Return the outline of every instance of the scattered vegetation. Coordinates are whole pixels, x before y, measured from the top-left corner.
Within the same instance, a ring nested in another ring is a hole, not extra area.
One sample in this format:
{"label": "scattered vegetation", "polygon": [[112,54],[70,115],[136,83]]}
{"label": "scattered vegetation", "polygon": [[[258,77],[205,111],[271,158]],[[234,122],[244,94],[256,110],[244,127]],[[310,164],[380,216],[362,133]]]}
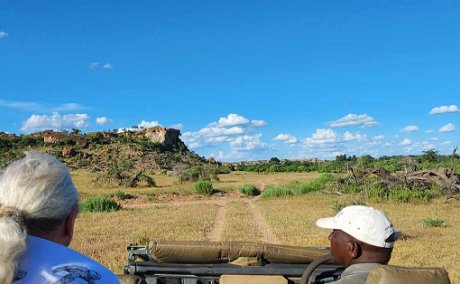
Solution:
{"label": "scattered vegetation", "polygon": [[218,174],[223,173],[229,173],[227,168],[219,169],[218,167],[205,165],[206,166],[193,166],[189,168],[184,170],[180,173],[179,174],[179,182],[182,183],[189,181],[208,180],[212,180],[219,181],[219,179]]}
{"label": "scattered vegetation", "polygon": [[98,196],[90,197],[86,199],[81,203],[80,210],[83,212],[108,212],[117,211],[121,209],[121,206],[115,202],[115,201],[108,197],[103,195]]}
{"label": "scattered vegetation", "polygon": [[294,190],[294,189],[287,187],[283,187],[279,186],[277,187],[269,187],[264,190],[261,194],[261,196],[264,198],[275,197],[280,197],[291,196],[297,193]]}
{"label": "scattered vegetation", "polygon": [[120,190],[117,190],[116,192],[108,196],[110,197],[114,197],[120,200],[123,200],[132,199],[136,197],[133,195]]}
{"label": "scattered vegetation", "polygon": [[435,218],[427,218],[423,220],[423,222],[424,226],[429,227],[446,227],[445,221],[443,219]]}
{"label": "scattered vegetation", "polygon": [[198,180],[195,184],[195,192],[201,195],[207,195],[209,196],[213,194],[214,192],[214,190],[211,181],[207,180]]}
{"label": "scattered vegetation", "polygon": [[99,174],[94,178],[93,183],[98,187],[109,187],[107,188],[119,187],[121,186],[134,188],[142,184],[149,187],[155,187],[156,183],[154,179],[142,170],[137,172],[132,172],[135,171],[132,163],[128,161],[124,161],[107,167],[105,171]]}
{"label": "scattered vegetation", "polygon": [[246,196],[255,196],[260,194],[260,190],[254,185],[250,184],[246,184],[241,188],[240,189],[240,193],[241,193]]}

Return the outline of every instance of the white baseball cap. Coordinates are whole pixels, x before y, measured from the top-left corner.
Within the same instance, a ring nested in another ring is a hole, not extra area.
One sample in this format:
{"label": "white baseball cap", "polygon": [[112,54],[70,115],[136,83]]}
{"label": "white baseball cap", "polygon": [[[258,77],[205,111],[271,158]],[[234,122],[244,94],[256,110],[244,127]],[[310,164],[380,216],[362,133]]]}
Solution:
{"label": "white baseball cap", "polygon": [[384,248],[392,248],[394,245],[394,239],[388,240],[389,237],[394,234],[394,238],[398,237],[400,233],[395,231],[391,222],[383,212],[374,208],[365,206],[347,206],[337,213],[335,217],[321,218],[316,221],[316,226],[323,228],[341,230],[358,240],[371,245]]}

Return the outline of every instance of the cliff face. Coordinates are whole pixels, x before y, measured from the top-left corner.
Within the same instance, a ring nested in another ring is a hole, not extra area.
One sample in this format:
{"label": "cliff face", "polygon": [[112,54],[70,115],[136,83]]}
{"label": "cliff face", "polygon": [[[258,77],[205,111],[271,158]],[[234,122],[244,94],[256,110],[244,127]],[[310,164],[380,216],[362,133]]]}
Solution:
{"label": "cliff face", "polygon": [[[181,142],[180,137],[180,131],[176,129],[170,128],[158,127],[149,128],[140,130],[135,132],[129,131],[121,133],[107,132],[96,132],[88,133],[88,136],[92,136],[99,135],[103,139],[107,140],[116,139],[120,137],[129,137],[146,138],[150,140],[151,142],[161,144],[165,146],[170,147],[177,145]],[[44,131],[31,134],[31,136],[43,138],[43,143],[56,144],[63,141],[67,138],[71,138],[76,140],[77,144],[83,142],[86,135],[72,134],[64,132],[58,132],[50,130]]]}
{"label": "cliff face", "polygon": [[171,146],[178,145],[179,141],[180,131],[176,129],[160,127],[152,127],[154,128],[149,128],[138,132],[138,135],[142,135],[143,137],[148,138],[151,142],[162,144],[166,146]]}

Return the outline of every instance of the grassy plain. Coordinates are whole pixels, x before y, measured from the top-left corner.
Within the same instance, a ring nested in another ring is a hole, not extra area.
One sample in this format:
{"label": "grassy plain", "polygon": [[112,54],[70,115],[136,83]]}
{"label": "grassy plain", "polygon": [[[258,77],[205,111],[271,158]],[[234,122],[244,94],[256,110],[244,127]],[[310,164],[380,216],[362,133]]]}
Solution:
{"label": "grassy plain", "polygon": [[[144,203],[146,194],[154,194],[156,198],[149,208],[130,209],[109,213],[82,213],[77,220],[75,237],[71,247],[96,259],[119,274],[126,263],[126,245],[146,238],[165,240],[204,240],[212,229],[219,206],[212,203],[204,203],[217,197],[199,197],[193,194],[193,183],[177,184],[176,178],[165,176],[156,176],[158,188],[120,189],[128,193],[137,195]],[[397,242],[391,263],[396,265],[417,266],[439,266],[447,268],[453,284],[460,284],[460,250],[457,239],[460,234],[460,223],[458,219],[460,211],[460,200],[436,200],[430,203],[379,203],[367,202],[367,205],[373,206],[386,212],[398,230],[403,231],[403,237]],[[330,246],[327,237],[330,231],[317,228],[314,224],[317,218],[334,215],[339,204],[350,204],[359,198],[350,194],[341,196],[313,192],[305,195],[280,198],[259,199],[253,202],[281,244],[308,246]],[[318,175],[309,173],[292,173],[262,174],[234,172],[228,175],[220,175],[220,182],[213,182],[214,187],[226,193],[223,198],[229,196],[237,201],[228,201],[221,238],[223,240],[259,241],[261,237],[255,225],[247,206],[239,196],[238,189],[245,184],[253,184],[262,189],[269,186],[286,184],[294,180],[304,181]],[[109,194],[119,189],[98,189],[93,187],[90,181],[92,175],[84,172],[73,172],[74,180],[83,198],[101,194]],[[441,219],[445,221],[446,227],[427,227],[423,220],[428,218]],[[180,203],[182,195],[198,202]],[[171,196],[162,200],[159,196]]]}

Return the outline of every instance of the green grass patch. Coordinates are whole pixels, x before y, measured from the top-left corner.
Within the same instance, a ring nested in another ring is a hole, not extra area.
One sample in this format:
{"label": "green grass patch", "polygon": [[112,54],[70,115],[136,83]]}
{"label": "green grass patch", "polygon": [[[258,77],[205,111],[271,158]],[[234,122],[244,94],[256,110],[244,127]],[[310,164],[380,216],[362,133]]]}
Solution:
{"label": "green grass patch", "polygon": [[424,226],[429,227],[445,227],[447,226],[444,220],[437,218],[427,218],[423,220],[423,222]]}
{"label": "green grass patch", "polygon": [[295,194],[296,193],[292,188],[286,187],[268,187],[270,188],[266,188],[261,194],[262,198],[276,197],[291,196]]}
{"label": "green grass patch", "polygon": [[255,196],[260,194],[260,192],[258,188],[254,185],[250,184],[245,184],[241,189],[240,187],[240,191],[243,195],[248,196]]}
{"label": "green grass patch", "polygon": [[404,187],[400,187],[402,188],[397,188],[390,191],[388,195],[388,199],[389,201],[405,203],[407,202],[414,201],[428,202],[439,195],[439,193],[436,189],[426,190],[412,189]]}
{"label": "green grass patch", "polygon": [[195,192],[201,195],[211,195],[215,192],[214,191],[211,181],[207,180],[200,180],[195,183]]}
{"label": "green grass patch", "polygon": [[86,199],[81,203],[80,208],[81,212],[108,212],[117,211],[121,209],[121,207],[118,203],[106,196],[93,196],[95,197],[90,197]]}

